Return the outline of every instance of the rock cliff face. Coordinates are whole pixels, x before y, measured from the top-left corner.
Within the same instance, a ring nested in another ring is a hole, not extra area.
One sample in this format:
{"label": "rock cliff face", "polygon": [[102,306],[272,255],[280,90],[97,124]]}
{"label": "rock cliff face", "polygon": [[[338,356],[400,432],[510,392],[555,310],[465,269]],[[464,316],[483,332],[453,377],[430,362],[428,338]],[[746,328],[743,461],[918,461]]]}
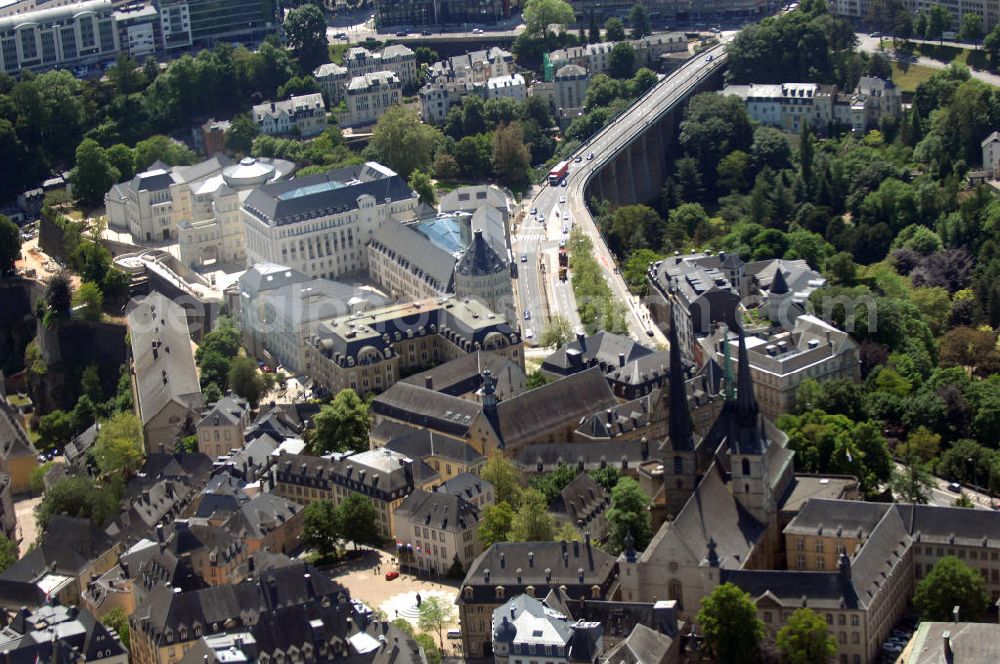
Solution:
{"label": "rock cliff face", "polygon": [[43,290],[41,284],[35,281],[21,278],[0,279],[0,369],[8,376],[18,373],[24,368],[24,352],[27,345],[35,335],[36,325],[34,315],[35,305]]}
{"label": "rock cliff face", "polygon": [[80,377],[86,366],[97,365],[105,397],[115,395],[122,366],[127,363],[126,325],[120,323],[96,322],[70,319],[53,321],[48,329],[38,320],[36,327],[36,337],[46,369],[45,373],[32,382],[32,395],[38,414],[43,414],[55,409],[71,410],[80,396]]}

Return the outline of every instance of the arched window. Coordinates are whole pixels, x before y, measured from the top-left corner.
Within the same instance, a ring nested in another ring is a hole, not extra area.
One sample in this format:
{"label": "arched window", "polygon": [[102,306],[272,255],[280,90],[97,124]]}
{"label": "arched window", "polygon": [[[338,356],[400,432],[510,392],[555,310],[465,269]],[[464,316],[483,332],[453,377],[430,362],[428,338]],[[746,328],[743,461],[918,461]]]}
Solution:
{"label": "arched window", "polygon": [[681,582],[675,578],[668,581],[668,599],[672,600],[676,600],[679,606],[683,607],[683,591]]}
{"label": "arched window", "polygon": [[673,461],[674,469],[674,474],[677,475],[683,474],[683,460],[681,456],[675,456]]}
{"label": "arched window", "polygon": [[745,477],[750,475],[750,463],[747,458],[743,458],[741,465],[742,473]]}

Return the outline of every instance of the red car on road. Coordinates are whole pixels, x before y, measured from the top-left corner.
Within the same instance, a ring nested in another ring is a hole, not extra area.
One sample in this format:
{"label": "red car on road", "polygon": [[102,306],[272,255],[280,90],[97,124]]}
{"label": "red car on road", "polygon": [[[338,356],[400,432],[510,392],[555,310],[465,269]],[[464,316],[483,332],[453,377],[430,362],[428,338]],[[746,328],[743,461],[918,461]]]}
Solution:
{"label": "red car on road", "polygon": [[390,571],[385,573],[385,578],[388,582],[399,577],[399,572],[395,571]]}

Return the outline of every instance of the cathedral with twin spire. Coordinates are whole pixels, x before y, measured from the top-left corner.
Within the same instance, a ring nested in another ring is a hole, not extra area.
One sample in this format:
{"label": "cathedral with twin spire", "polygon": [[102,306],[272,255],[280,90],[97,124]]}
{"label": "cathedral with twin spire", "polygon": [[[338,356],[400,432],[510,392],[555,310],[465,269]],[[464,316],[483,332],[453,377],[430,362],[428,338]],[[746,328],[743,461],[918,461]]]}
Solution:
{"label": "cathedral with twin spire", "polygon": [[744,334],[739,332],[737,372],[735,382],[727,356],[725,400],[719,415],[702,435],[693,426],[684,387],[684,373],[676,327],[672,316],[670,328],[669,421],[668,434],[659,451],[663,462],[663,488],[657,502],[664,502],[668,517],[642,553],[629,546],[619,561],[623,601],[677,600],[683,616],[690,618],[698,612],[701,599],[720,583],[721,569],[772,569],[782,543],[778,515],[794,481],[793,452],[787,448],[787,436],[762,415],[754,393]]}

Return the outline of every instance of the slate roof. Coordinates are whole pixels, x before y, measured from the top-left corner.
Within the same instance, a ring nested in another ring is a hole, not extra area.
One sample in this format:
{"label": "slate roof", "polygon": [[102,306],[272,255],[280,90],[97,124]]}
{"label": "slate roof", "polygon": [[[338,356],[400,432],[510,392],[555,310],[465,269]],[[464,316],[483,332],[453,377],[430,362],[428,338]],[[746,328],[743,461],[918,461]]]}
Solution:
{"label": "slate roof", "polygon": [[68,464],[73,465],[85,465],[87,457],[87,453],[95,443],[100,424],[96,422],[72,439],[66,446],[64,450],[64,456]]}
{"label": "slate roof", "polygon": [[661,546],[667,548],[673,545],[689,551],[692,561],[703,561],[709,552],[709,541],[713,539],[721,567],[730,569],[743,567],[765,530],[765,526],[755,519],[730,493],[718,463],[714,463],[707,471],[673,522],[664,525],[655,535],[640,557],[643,563],[666,559],[657,552]]}
{"label": "slate roof", "polygon": [[0,574],[0,580],[7,581],[33,582],[40,574],[46,571],[76,577],[90,562],[111,549],[114,543],[100,527],[94,525],[87,519],[57,515],[50,518],[47,528],[36,546]]}
{"label": "slate roof", "polygon": [[647,425],[655,416],[655,408],[659,402],[661,393],[659,388],[653,388],[649,393],[635,399],[618,404],[614,407],[593,413],[589,417],[582,419],[576,431],[590,439],[599,440],[608,440],[629,433]]}
{"label": "slate roof", "polygon": [[37,457],[38,452],[28,437],[15,410],[4,399],[0,399],[0,457],[7,459],[12,459],[26,456]]}
{"label": "slate roof", "polygon": [[271,531],[280,527],[303,509],[302,505],[268,492],[256,495],[240,507],[238,511],[224,526],[241,540],[245,537],[260,539],[266,536]]}
{"label": "slate roof", "polygon": [[269,184],[254,189],[244,202],[242,208],[268,225],[279,226],[356,209],[359,197],[370,194],[380,205],[388,199],[394,202],[416,198],[416,194],[411,190],[404,179],[382,166],[370,162],[364,165],[351,166],[322,173]]}
{"label": "slate roof", "polygon": [[167,189],[177,182],[171,173],[163,169],[154,169],[145,171],[134,176],[128,185],[130,189],[137,192],[142,191],[148,191],[152,192]]}
{"label": "slate roof", "polygon": [[384,447],[414,459],[425,459],[432,457],[451,459],[464,464],[473,464],[485,459],[476,450],[461,439],[439,433],[423,428],[415,428],[395,421],[385,420],[375,427],[371,434],[373,438],[388,439]]}
{"label": "slate roof", "polygon": [[396,519],[405,518],[415,523],[419,523],[449,532],[460,533],[475,527],[479,521],[480,514],[477,506],[468,502],[458,495],[454,494],[416,489],[395,509]]}
{"label": "slate roof", "polygon": [[241,291],[245,294],[256,294],[266,291],[276,289],[291,283],[301,283],[309,280],[308,276],[290,267],[274,263],[259,263],[251,266],[241,275],[238,281]]}
{"label": "slate roof", "polygon": [[34,662],[65,662],[76,661],[76,656],[83,661],[98,661],[108,658],[127,657],[127,651],[117,637],[85,608],[66,607],[57,603],[38,607],[33,611],[23,608],[13,615],[9,624],[0,631],[0,647],[11,664]]}
{"label": "slate roof", "polygon": [[652,629],[641,623],[636,625],[628,636],[613,647],[605,654],[603,660],[610,664],[670,664],[667,658],[674,643],[674,638]]}
{"label": "slate roof", "polygon": [[731,570],[723,569],[720,576],[720,582],[730,582],[742,589],[757,601],[766,596],[778,605],[797,608],[802,606],[803,597],[807,598],[807,606],[814,608],[859,608],[852,588],[849,583],[845,584],[837,572],[766,570]]}
{"label": "slate roof", "polygon": [[217,633],[227,628],[251,625],[266,613],[281,607],[320,603],[323,598],[330,598],[333,604],[339,603],[339,598],[348,596],[345,589],[308,564],[302,562],[269,570],[266,575],[257,581],[211,587],[193,591],[176,593],[166,586],[159,586],[150,593],[145,603],[138,607],[130,618],[132,628],[144,631],[157,648],[165,642],[165,634],[169,631],[177,635],[181,626],[191,629],[197,624],[208,634]]}
{"label": "slate roof", "polygon": [[400,382],[427,387],[427,378],[431,380],[430,390],[458,397],[478,391],[482,384],[482,372],[488,370],[497,380],[496,393],[500,399],[506,399],[521,392],[526,379],[525,373],[518,364],[509,359],[492,352],[476,351],[404,378]]}
{"label": "slate roof", "polygon": [[805,503],[796,516],[784,529],[784,534],[819,535],[831,535],[843,532],[844,537],[866,539],[882,519],[887,511],[892,508],[891,504],[856,501],[813,499]]}
{"label": "slate roof", "polygon": [[592,521],[599,518],[603,518],[604,513],[610,505],[610,495],[607,491],[585,472],[579,472],[576,476],[560,493],[559,498],[553,507],[554,511],[563,512],[569,517],[572,524],[586,530]]}
{"label": "slate roof", "polygon": [[571,442],[534,444],[523,447],[516,451],[512,459],[524,472],[538,472],[553,470],[561,464],[583,464],[587,470],[609,466],[621,468],[624,462],[631,467],[649,459],[649,445],[637,440],[624,441],[608,440],[599,442],[577,443]]}
{"label": "slate roof", "polygon": [[597,367],[560,379],[500,402],[497,407],[497,418],[501,440],[505,446],[514,448],[546,432],[565,427],[567,422],[576,423],[596,410],[612,407],[618,403],[602,373]]}
{"label": "slate roof", "polygon": [[434,244],[424,235],[409,227],[394,221],[387,221],[376,231],[370,242],[370,248],[383,254],[403,268],[415,274],[430,287],[441,293],[453,292],[453,272],[456,259]]}
{"label": "slate roof", "polygon": [[138,405],[142,422],[145,426],[173,400],[188,409],[200,409],[202,398],[195,366],[186,316],[183,309],[165,296],[155,291],[144,298],[133,301],[128,318]]}
{"label": "slate roof", "polygon": [[473,239],[469,246],[459,259],[454,269],[459,274],[467,276],[480,276],[494,274],[506,271],[508,267],[507,262],[499,256],[490,244],[484,238],[482,229],[476,228],[473,232]]}
{"label": "slate roof", "polygon": [[379,449],[352,455],[335,454],[324,457],[290,454],[282,455],[275,467],[276,478],[278,482],[300,483],[305,482],[310,486],[329,488],[333,485],[344,486],[353,491],[377,496],[384,500],[392,500],[403,497],[412,491],[415,486],[431,481],[436,475],[435,471],[422,461],[413,461],[399,454]]}
{"label": "slate roof", "polygon": [[456,436],[465,436],[471,424],[481,412],[481,406],[477,403],[431,390],[404,382],[397,382],[376,397],[371,404],[372,414],[390,417],[420,427],[429,427]]}
{"label": "slate roof", "polygon": [[441,484],[436,486],[434,490],[440,494],[446,494],[458,496],[467,501],[472,502],[476,501],[484,494],[492,494],[494,487],[490,482],[470,472],[461,473]]}
{"label": "slate roof", "polygon": [[[956,662],[975,664],[1000,661],[1000,626],[994,623],[946,622],[922,621],[912,639],[909,656],[904,660],[899,660],[904,664],[952,664]],[[944,633],[947,633],[952,654],[946,655],[944,648]]]}
{"label": "slate roof", "polygon": [[[591,586],[602,586],[606,592],[617,574],[616,558],[586,542],[506,542],[493,544],[475,559],[470,565],[455,603],[496,603],[496,586],[503,586],[509,598],[525,592],[527,585],[534,586],[536,596],[543,596],[551,589],[565,585],[568,596],[591,596]],[[472,599],[467,597],[465,588],[472,588]],[[518,582],[518,569],[522,577]]]}
{"label": "slate roof", "polygon": [[217,426],[226,425],[241,426],[248,412],[248,403],[244,400],[227,394],[216,402],[197,424],[198,427],[205,426]]}
{"label": "slate roof", "polygon": [[897,504],[894,508],[899,512],[907,532],[918,542],[933,543],[951,543],[980,546],[985,542],[991,547],[1000,547],[1000,511],[969,510],[964,508],[924,505]]}
{"label": "slate roof", "polygon": [[600,331],[588,337],[578,333],[576,339],[546,357],[542,364],[542,370],[561,375],[566,375],[577,371],[581,368],[595,363],[604,367],[619,367],[619,355],[623,353],[625,364],[656,352],[626,336]]}

